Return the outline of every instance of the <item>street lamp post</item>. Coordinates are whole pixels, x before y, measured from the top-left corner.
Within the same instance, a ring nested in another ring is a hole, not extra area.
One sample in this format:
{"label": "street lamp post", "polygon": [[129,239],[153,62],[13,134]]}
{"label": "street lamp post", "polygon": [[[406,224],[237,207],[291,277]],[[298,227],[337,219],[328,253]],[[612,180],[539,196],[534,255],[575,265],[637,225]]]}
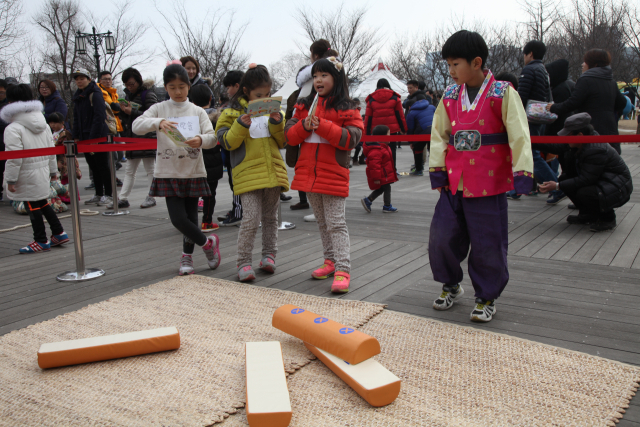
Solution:
{"label": "street lamp post", "polygon": [[94,49],[94,56],[98,75],[101,71],[100,66],[100,55],[98,49],[104,39],[107,54],[115,54],[116,49],[114,38],[109,30],[107,33],[96,33],[95,27],[92,27],[92,33],[83,33],[78,31],[76,35],[75,44],[76,52],[79,54],[87,54],[87,41]]}

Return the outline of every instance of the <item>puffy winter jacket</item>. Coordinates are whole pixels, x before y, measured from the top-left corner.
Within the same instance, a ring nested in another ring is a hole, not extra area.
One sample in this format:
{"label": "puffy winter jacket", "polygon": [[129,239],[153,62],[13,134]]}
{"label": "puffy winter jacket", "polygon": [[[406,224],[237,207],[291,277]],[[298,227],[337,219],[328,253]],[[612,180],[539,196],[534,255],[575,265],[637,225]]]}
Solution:
{"label": "puffy winter jacket", "polygon": [[630,196],[633,190],[632,179],[627,165],[613,147],[606,143],[595,143],[593,144],[583,144],[578,148],[570,148],[568,144],[540,144],[536,145],[543,151],[555,154],[564,154],[563,172],[559,179],[559,186],[562,191],[573,192],[580,188],[596,185],[599,190],[599,208],[603,212],[623,205],[630,200]]}
{"label": "puffy winter jacket", "polygon": [[[223,176],[223,163],[220,144],[217,144],[214,148],[202,150],[204,162],[208,180],[220,180]],[[214,127],[215,127],[220,114],[214,109],[210,108],[205,110]]]}
{"label": "puffy winter jacket", "polygon": [[372,191],[378,189],[383,185],[393,183],[398,180],[393,162],[392,151],[388,144],[372,142],[363,143],[363,152],[367,163],[366,173],[369,186]]}
{"label": "puffy winter jacket", "polygon": [[525,108],[529,100],[543,101],[547,102],[551,101],[551,95],[549,77],[546,69],[541,60],[533,60],[522,69],[522,73],[518,82],[518,92]]}
{"label": "puffy winter jacket", "polygon": [[[37,149],[54,147],[52,133],[42,113],[43,107],[41,101],[28,101],[26,102],[15,102],[4,107],[0,113],[0,118],[9,124],[5,130],[5,139],[6,151],[14,151],[26,149]],[[39,201],[50,197],[50,179],[57,174],[58,169],[55,155],[7,160],[4,175],[5,194],[12,200],[19,201]],[[14,183],[16,187],[16,192],[8,192],[6,186]]]}
{"label": "puffy winter jacket", "polygon": [[[569,99],[575,87],[575,82],[569,79],[569,62],[565,59],[561,59],[545,65],[549,75],[553,99],[555,103],[561,103]],[[552,123],[546,125],[545,130],[546,135],[557,136],[557,134],[564,126],[565,119],[574,113],[572,112],[567,112],[561,115],[558,115],[558,119]]]}
{"label": "puffy winter jacket", "polygon": [[294,146],[300,146],[300,153],[295,168],[295,175],[291,188],[295,190],[345,197],[349,196],[349,172],[350,152],[360,141],[364,127],[361,115],[357,109],[337,110],[325,108],[324,98],[320,98],[315,114],[319,119],[320,125],[313,133],[306,130],[303,125],[303,121],[308,115],[308,108],[303,104],[296,105],[296,112],[292,119],[288,121],[285,132],[287,137],[287,144]]}
{"label": "puffy winter jacket", "polygon": [[238,119],[246,113],[248,102],[241,98],[238,103],[233,103],[223,111],[216,125],[216,135],[221,146],[230,152],[234,190],[234,194],[238,195],[259,189],[280,187],[284,193],[290,189],[286,167],[279,150],[284,148],[285,140],[284,130],[285,126],[284,116],[279,122],[272,121],[269,116],[253,117],[251,127],[248,127]]}
{"label": "puffy winter jacket", "polygon": [[413,105],[415,103],[420,100],[428,100],[431,98],[425,93],[427,92],[418,90],[412,94],[407,97],[403,103],[403,106],[405,110],[405,115],[407,115],[408,114],[410,109]]}
{"label": "puffy winter jacket", "polygon": [[44,106],[44,111],[45,119],[48,119],[52,113],[57,112],[61,114],[65,120],[65,123],[67,119],[68,109],[67,105],[57,89],[54,93],[46,97],[47,98],[40,96],[39,98]]}
{"label": "puffy winter jacket", "polygon": [[366,134],[371,135],[372,130],[379,125],[385,125],[389,127],[391,133],[406,132],[407,128],[400,95],[390,89],[383,88],[375,91],[366,98],[366,111],[365,116]]}
{"label": "puffy winter jacket", "polygon": [[123,129],[122,124],[119,116],[120,108],[118,102],[119,97],[116,88],[105,88],[102,84],[98,84],[98,86],[101,90],[106,104],[107,103],[114,113],[117,125],[117,131],[122,133]]}
{"label": "puffy winter jacket", "polygon": [[437,108],[427,100],[421,100],[413,104],[407,117],[408,134],[421,134],[430,133],[430,129],[432,125],[433,117]]}
{"label": "puffy winter jacket", "polygon": [[73,135],[74,139],[83,140],[105,137],[110,133],[106,121],[106,108],[104,99],[101,90],[95,82],[91,81],[85,89],[76,91],[73,98],[74,106],[74,112]]}
{"label": "puffy winter jacket", "polygon": [[[148,109],[159,101],[155,91],[154,80],[144,80],[142,86],[139,87],[137,93],[131,93],[128,89],[124,89],[126,100],[140,105],[140,108],[132,108],[131,114],[127,115],[123,112],[120,113],[124,130],[122,135],[126,137],[140,137],[132,132],[132,124],[135,119],[143,115]],[[144,150],[142,151],[127,151],[125,155],[128,158],[146,158],[156,157],[156,150]],[[145,138],[156,138],[156,132],[151,132],[143,136]]]}

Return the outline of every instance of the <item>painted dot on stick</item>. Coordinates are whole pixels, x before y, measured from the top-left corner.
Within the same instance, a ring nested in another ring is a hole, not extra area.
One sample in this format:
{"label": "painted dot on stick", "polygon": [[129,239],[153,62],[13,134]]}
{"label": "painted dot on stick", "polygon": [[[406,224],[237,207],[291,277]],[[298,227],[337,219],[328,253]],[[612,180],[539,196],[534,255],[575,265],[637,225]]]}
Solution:
{"label": "painted dot on stick", "polygon": [[314,318],[314,323],[319,324],[324,323],[328,321],[328,319],[324,317],[319,317],[315,319]]}
{"label": "painted dot on stick", "polygon": [[342,328],[339,330],[340,334],[349,334],[355,331],[351,328]]}
{"label": "painted dot on stick", "polygon": [[296,309],[292,309],[291,312],[293,314],[297,314],[302,313],[306,310],[299,308],[294,308]]}

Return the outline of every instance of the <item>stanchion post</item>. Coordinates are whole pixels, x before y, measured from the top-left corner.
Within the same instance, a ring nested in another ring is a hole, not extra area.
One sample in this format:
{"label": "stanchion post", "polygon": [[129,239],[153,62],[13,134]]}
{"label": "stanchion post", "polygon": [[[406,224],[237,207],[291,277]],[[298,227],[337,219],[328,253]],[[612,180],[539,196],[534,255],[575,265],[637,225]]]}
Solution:
{"label": "stanchion post", "polygon": [[[111,176],[112,188],[112,194],[113,210],[108,210],[102,213],[105,216],[113,216],[126,215],[131,213],[127,210],[120,211],[118,205],[118,192],[116,172],[114,157],[113,152],[108,152],[109,156],[109,164]],[[107,138],[107,143],[112,144],[113,142],[113,136],[109,135]]]}
{"label": "stanchion post", "polygon": [[57,276],[57,281],[81,281],[93,279],[103,276],[105,273],[102,269],[94,268],[85,268],[81,226],[80,221],[79,194],[75,170],[76,155],[77,149],[74,141],[64,141],[66,151],[65,155],[67,164],[69,184],[69,191],[71,208],[72,224],[76,264],[76,271],[67,271]]}
{"label": "stanchion post", "polygon": [[278,203],[278,230],[289,230],[293,229],[297,226],[293,223],[282,221],[282,208],[281,210],[282,203]]}

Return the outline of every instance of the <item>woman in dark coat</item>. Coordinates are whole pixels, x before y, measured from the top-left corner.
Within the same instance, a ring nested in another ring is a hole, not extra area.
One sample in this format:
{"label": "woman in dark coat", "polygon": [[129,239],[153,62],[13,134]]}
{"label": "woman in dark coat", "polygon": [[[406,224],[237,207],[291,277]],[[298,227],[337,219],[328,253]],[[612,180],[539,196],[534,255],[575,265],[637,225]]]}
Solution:
{"label": "woman in dark coat", "polygon": [[43,80],[38,83],[39,99],[43,104],[45,119],[48,119],[52,113],[56,112],[61,114],[65,119],[65,124],[68,129],[68,125],[66,122],[68,111],[68,106],[57,90],[56,85],[50,80]]}
{"label": "woman in dark coat", "polygon": [[[619,91],[610,66],[611,60],[610,53],[602,49],[591,49],[584,55],[583,73],[576,83],[570,98],[564,102],[554,104],[549,106],[550,111],[561,116],[573,112],[587,112],[592,118],[591,124],[599,135],[618,135],[618,118],[626,104],[626,99]],[[621,152],[619,143],[611,143],[615,150],[619,153]]]}

